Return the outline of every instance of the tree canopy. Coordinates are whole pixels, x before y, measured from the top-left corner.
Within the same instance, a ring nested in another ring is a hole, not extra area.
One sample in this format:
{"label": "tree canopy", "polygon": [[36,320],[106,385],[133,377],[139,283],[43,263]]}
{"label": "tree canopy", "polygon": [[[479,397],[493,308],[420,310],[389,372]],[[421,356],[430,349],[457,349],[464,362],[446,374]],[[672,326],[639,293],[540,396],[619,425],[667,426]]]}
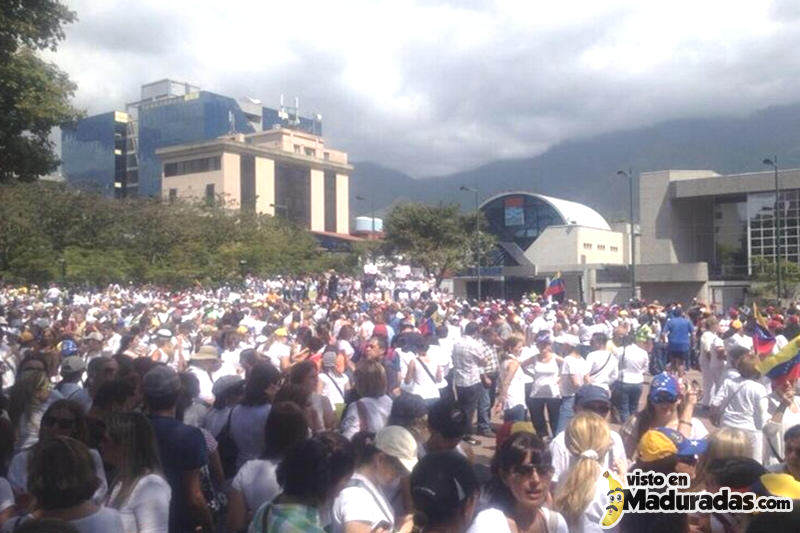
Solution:
{"label": "tree canopy", "polygon": [[[483,257],[495,244],[495,238],[482,230],[475,231],[476,213],[461,213],[458,204],[447,204],[429,205],[418,203],[408,203],[396,206],[388,215],[384,226],[386,238],[385,246],[387,254],[400,254],[413,264],[422,268],[439,283],[447,272],[459,271],[476,264],[478,257]],[[478,218],[479,228],[485,227],[485,218],[479,213]]]}
{"label": "tree canopy", "polygon": [[52,128],[79,118],[82,114],[69,103],[76,87],[58,67],[39,58],[36,51],[46,49],[54,50],[64,36],[64,25],[76,20],[75,13],[56,0],[9,0],[0,3],[0,183],[13,180],[32,181],[55,170],[59,162],[53,150],[53,144],[48,138]]}
{"label": "tree canopy", "polygon": [[184,286],[197,283],[212,284],[240,279],[242,269],[256,275],[295,274],[320,271],[333,267],[346,271],[356,268],[358,259],[354,254],[332,254],[321,251],[311,234],[281,218],[246,213],[221,207],[209,207],[181,202],[165,203],[157,199],[137,198],[118,200],[68,188],[62,184],[43,181],[29,184],[0,185],[0,278],[40,283],[61,278],[63,265],[67,282],[97,284],[113,282],[148,282],[173,286]]}

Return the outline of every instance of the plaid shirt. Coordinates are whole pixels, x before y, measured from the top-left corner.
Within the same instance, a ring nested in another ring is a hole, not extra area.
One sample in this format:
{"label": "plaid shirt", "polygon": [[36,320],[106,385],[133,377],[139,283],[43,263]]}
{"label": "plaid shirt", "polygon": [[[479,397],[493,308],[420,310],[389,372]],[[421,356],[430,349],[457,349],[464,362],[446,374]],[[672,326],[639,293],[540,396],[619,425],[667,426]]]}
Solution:
{"label": "plaid shirt", "polygon": [[298,504],[272,504],[268,503],[261,506],[255,514],[248,529],[248,533],[325,533],[320,524],[319,515],[316,508]]}
{"label": "plaid shirt", "polygon": [[464,387],[472,386],[480,382],[480,378],[481,374],[486,373],[485,367],[493,361],[495,370],[497,369],[497,362],[496,357],[491,349],[481,341],[473,337],[465,336],[456,342],[453,348],[453,365],[455,373],[455,386]]}
{"label": "plaid shirt", "polygon": [[496,351],[493,347],[481,339],[479,342],[481,343],[484,349],[484,353],[486,360],[486,364],[484,364],[482,373],[488,375],[496,374],[499,370],[499,363]]}

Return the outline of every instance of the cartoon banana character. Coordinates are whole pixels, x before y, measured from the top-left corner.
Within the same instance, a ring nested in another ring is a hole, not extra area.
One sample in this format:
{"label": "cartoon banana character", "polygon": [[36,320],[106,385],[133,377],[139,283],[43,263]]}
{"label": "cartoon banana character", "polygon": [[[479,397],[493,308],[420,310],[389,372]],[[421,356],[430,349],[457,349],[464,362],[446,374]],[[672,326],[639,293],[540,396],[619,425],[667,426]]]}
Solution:
{"label": "cartoon banana character", "polygon": [[601,521],[602,528],[607,529],[613,527],[620,519],[624,511],[624,492],[621,484],[606,471],[602,474],[608,481],[609,485],[608,498],[609,504],[606,508],[606,512]]}

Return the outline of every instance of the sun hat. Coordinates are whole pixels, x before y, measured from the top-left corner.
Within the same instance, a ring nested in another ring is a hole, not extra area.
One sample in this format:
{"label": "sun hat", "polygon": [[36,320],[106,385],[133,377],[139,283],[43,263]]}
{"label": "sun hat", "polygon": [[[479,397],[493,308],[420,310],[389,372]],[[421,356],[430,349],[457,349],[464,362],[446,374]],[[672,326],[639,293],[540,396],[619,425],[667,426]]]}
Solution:
{"label": "sun hat", "polygon": [[192,354],[190,359],[194,361],[207,360],[218,360],[220,356],[218,348],[212,345],[204,345],[199,348],[198,352]]}
{"label": "sun hat", "polygon": [[376,434],[374,445],[380,451],[399,460],[409,473],[417,463],[417,442],[409,431],[400,426],[386,426]]}

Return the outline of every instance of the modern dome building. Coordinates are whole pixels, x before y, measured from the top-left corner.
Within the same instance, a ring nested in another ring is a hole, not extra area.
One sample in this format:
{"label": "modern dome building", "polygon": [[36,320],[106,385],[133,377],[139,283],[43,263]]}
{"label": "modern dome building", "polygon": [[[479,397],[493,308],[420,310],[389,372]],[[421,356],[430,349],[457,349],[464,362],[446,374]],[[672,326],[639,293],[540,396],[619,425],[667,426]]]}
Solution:
{"label": "modern dome building", "polygon": [[[596,300],[596,274],[597,270],[608,271],[609,267],[616,266],[619,273],[620,282],[625,280],[627,270],[625,266],[629,260],[626,225],[621,225],[616,232],[600,214],[588,206],[574,202],[525,191],[512,191],[498,194],[486,199],[480,206],[488,224],[488,231],[497,237],[498,246],[481,268],[481,295],[516,299],[532,291],[542,293],[549,279],[560,271],[566,282],[569,297],[582,300]],[[465,275],[454,279],[454,292],[477,297],[478,273],[473,269]]]}

